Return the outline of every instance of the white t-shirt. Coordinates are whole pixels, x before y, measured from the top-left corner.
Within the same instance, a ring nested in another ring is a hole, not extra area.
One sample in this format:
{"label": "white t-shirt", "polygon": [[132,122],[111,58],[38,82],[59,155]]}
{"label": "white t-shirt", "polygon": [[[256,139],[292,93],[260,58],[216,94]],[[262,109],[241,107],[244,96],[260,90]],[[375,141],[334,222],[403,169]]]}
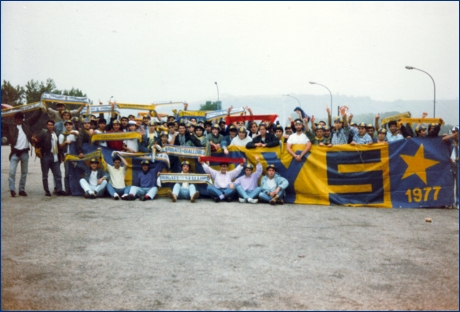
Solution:
{"label": "white t-shirt", "polygon": [[96,186],[97,186],[98,179],[97,178],[97,170],[95,171],[93,170],[90,175],[89,180],[89,185]]}
{"label": "white t-shirt", "polygon": [[[67,135],[66,141],[76,142],[76,136],[74,134],[71,134]],[[62,134],[60,134],[59,139],[59,144],[62,144],[64,141],[64,135]],[[70,151],[70,145],[67,145],[66,150],[64,154],[68,154]]]}
{"label": "white t-shirt", "polygon": [[232,140],[230,146],[241,146],[245,147],[247,143],[252,141],[252,138],[248,136],[245,139],[241,140],[237,134]]}
{"label": "white t-shirt", "polygon": [[18,131],[18,136],[16,145],[13,147],[19,150],[22,150],[28,148],[29,146],[27,138],[22,128],[22,125],[17,125]]}
{"label": "white t-shirt", "polygon": [[127,139],[129,140],[124,140],[123,143],[126,144],[127,148],[129,148],[133,150],[134,152],[138,152],[138,139]]}
{"label": "white t-shirt", "polygon": [[307,136],[303,133],[302,133],[299,135],[296,134],[298,133],[294,133],[290,135],[287,141],[288,144],[305,144],[310,141]]}

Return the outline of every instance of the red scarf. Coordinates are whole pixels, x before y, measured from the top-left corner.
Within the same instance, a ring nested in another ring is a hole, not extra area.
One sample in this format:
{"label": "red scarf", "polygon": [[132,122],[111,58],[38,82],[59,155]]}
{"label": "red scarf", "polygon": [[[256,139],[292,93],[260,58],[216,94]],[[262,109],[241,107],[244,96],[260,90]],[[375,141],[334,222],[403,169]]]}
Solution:
{"label": "red scarf", "polygon": [[258,120],[265,121],[269,121],[273,122],[276,120],[277,116],[276,114],[271,114],[273,115],[253,115],[233,116],[229,116],[225,117],[226,123],[228,125],[232,124],[234,122],[241,121]]}
{"label": "red scarf", "polygon": [[244,162],[244,158],[235,158],[225,157],[207,156],[201,156],[200,159],[201,161],[205,162],[207,161],[221,163],[242,163]]}

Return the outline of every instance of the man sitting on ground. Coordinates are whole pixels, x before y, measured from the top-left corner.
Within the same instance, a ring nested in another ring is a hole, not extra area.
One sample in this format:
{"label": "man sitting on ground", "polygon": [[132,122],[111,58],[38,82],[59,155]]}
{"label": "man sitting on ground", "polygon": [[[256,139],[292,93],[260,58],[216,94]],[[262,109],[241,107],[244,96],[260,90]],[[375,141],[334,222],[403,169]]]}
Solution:
{"label": "man sitting on ground", "polygon": [[272,205],[280,204],[284,204],[284,194],[286,189],[289,185],[289,182],[278,174],[274,165],[272,163],[266,167],[267,174],[262,178],[261,182],[261,186],[260,186],[262,190],[259,195],[259,199],[264,202],[268,202]]}
{"label": "man sitting on ground", "polygon": [[255,158],[257,163],[256,168],[256,173],[252,173],[254,168],[252,164],[248,163],[244,164],[244,175],[236,179],[234,183],[230,184],[230,188],[236,188],[237,191],[240,197],[238,202],[245,203],[252,203],[254,204],[258,202],[258,197],[261,189],[258,185],[258,180],[262,173],[262,166],[259,161],[259,157],[257,155]]}
{"label": "man sitting on ground", "polygon": [[228,163],[224,162],[220,163],[220,171],[214,170],[207,164],[206,164],[200,158],[198,159],[206,173],[210,174],[214,182],[214,185],[208,185],[207,190],[208,194],[217,202],[224,200],[231,202],[237,193],[236,189],[231,189],[230,185],[235,178],[239,175],[243,167],[241,166],[244,164],[245,160],[232,171],[227,171]]}

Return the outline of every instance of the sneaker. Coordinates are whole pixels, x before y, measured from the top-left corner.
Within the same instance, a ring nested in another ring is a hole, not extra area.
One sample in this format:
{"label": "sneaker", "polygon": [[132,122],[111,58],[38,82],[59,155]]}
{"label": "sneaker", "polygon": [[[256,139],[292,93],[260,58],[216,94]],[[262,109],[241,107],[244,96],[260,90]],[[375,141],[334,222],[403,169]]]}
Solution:
{"label": "sneaker", "polygon": [[53,194],[57,195],[57,188],[54,188],[53,193]]}
{"label": "sneaker", "polygon": [[168,196],[172,201],[172,202],[176,202],[177,200],[176,195],[169,190],[167,194]]}
{"label": "sneaker", "polygon": [[125,194],[121,196],[121,199],[124,200],[128,200],[128,194]]}
{"label": "sneaker", "polygon": [[19,194],[21,196],[27,196],[27,193],[24,191],[20,191]]}
{"label": "sneaker", "polygon": [[258,199],[249,199],[248,201],[253,204],[254,204],[258,203]]}
{"label": "sneaker", "polygon": [[90,192],[90,198],[92,199],[96,199],[97,195],[96,196],[97,193],[96,192],[92,192],[91,194]]}
{"label": "sneaker", "polygon": [[220,202],[220,198],[218,197],[213,197],[213,199],[216,203]]}
{"label": "sneaker", "polygon": [[129,201],[135,200],[135,195],[134,194],[130,194],[127,196],[127,200],[131,200]]}
{"label": "sneaker", "polygon": [[10,190],[11,196],[14,197],[16,196],[16,192],[12,190]]}
{"label": "sneaker", "polygon": [[275,202],[278,204],[283,205],[284,204],[284,200],[283,199],[279,199]]}
{"label": "sneaker", "polygon": [[61,190],[59,191],[57,191],[57,195],[60,196],[67,196],[68,195],[65,191]]}
{"label": "sneaker", "polygon": [[232,202],[233,201],[233,197],[231,196],[227,197],[226,198],[227,202]]}
{"label": "sneaker", "polygon": [[146,195],[144,196],[144,200],[150,200],[151,199],[150,196]]}
{"label": "sneaker", "polygon": [[198,190],[197,192],[195,192],[191,198],[191,202],[194,203],[197,198],[198,200],[199,194]]}
{"label": "sneaker", "polygon": [[121,197],[117,194],[114,195],[114,200],[119,200],[120,198]]}
{"label": "sneaker", "polygon": [[90,194],[87,190],[84,195],[85,198],[90,198],[91,195]]}
{"label": "sneaker", "polygon": [[48,191],[46,191],[45,193],[45,197],[46,196],[50,197],[51,195],[52,194]]}
{"label": "sneaker", "polygon": [[245,203],[247,201],[243,198],[239,198],[239,202],[241,203]]}
{"label": "sneaker", "polygon": [[279,198],[278,195],[275,195],[270,201],[269,203],[272,205],[276,205],[278,198]]}
{"label": "sneaker", "polygon": [[146,197],[147,195],[143,196],[142,196],[138,199],[141,201],[146,201]]}

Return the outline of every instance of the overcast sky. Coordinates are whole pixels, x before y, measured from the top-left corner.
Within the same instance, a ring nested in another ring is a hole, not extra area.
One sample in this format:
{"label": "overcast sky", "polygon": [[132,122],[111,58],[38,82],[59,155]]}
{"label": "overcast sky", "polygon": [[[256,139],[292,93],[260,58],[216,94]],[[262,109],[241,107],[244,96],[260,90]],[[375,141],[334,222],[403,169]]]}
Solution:
{"label": "overcast sky", "polygon": [[42,81],[52,77],[60,89],[79,88],[96,103],[99,98],[106,103],[112,94],[119,102],[146,103],[162,101],[186,101],[217,100],[216,80],[220,91],[220,99],[225,103],[225,96],[300,94],[329,94],[325,88],[308,84],[312,80],[326,86],[335,94],[354,96],[368,96],[375,100],[390,101],[399,100],[429,100],[433,98],[433,84],[429,76],[420,71],[404,69],[406,65],[414,66],[429,73],[436,81],[436,99],[458,99],[459,73],[459,3],[454,2],[256,2],[1,2],[1,77],[15,85],[24,85],[31,79]]}

